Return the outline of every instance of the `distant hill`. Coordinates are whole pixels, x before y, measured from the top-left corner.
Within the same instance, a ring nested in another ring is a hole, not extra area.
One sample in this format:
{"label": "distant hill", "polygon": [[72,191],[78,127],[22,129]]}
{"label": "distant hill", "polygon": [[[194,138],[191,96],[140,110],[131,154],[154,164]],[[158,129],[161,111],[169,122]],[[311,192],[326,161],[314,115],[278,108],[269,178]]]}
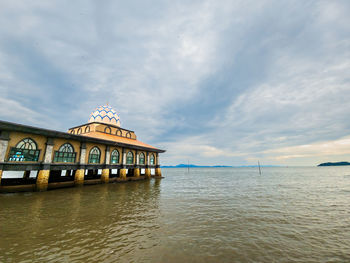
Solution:
{"label": "distant hill", "polygon": [[343,166],[350,165],[350,163],[348,162],[329,162],[325,163],[322,163],[317,166]]}

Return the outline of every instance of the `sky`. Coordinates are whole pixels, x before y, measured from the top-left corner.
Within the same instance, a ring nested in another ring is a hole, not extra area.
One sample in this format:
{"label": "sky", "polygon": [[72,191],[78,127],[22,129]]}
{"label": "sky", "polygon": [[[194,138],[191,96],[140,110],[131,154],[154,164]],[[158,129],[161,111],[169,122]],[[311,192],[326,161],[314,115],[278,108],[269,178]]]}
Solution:
{"label": "sky", "polygon": [[110,104],[119,114],[123,128],[134,130],[139,140],[168,151],[161,155],[161,164],[168,165],[187,163],[213,165],[254,165],[259,161],[264,165],[311,166],[328,161],[350,161],[350,1],[346,0],[287,0],[237,0],[147,1],[87,0],[67,1],[63,0],[39,1],[0,0],[0,120],[64,131],[71,127],[86,123],[91,112],[99,105]]}

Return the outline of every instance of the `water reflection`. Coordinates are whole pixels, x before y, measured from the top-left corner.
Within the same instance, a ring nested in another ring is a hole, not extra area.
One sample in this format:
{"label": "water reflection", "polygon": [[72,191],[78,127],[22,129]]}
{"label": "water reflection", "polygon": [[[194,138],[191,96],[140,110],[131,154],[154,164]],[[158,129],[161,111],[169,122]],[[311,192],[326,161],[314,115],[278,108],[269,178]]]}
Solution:
{"label": "water reflection", "polygon": [[190,174],[184,169],[163,169],[166,179],[90,186],[36,193],[0,195],[0,262],[262,262],[350,262],[349,248],[350,244],[349,204],[350,182],[350,167],[321,169],[316,168],[264,168],[262,177],[254,168],[191,169]]}
{"label": "water reflection", "polygon": [[0,195],[0,262],[48,262],[58,258],[62,261],[101,261],[125,255],[131,250],[142,249],[154,245],[157,241],[153,239],[152,229],[158,228],[157,214],[160,188],[159,182],[151,181],[140,181],[127,183],[99,185],[57,190],[40,193]]}

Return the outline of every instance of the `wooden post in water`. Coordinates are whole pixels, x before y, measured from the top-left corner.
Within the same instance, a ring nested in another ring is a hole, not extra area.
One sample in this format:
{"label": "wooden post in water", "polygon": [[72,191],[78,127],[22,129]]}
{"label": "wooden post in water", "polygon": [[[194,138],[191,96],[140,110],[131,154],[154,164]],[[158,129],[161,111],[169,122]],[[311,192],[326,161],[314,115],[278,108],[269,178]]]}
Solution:
{"label": "wooden post in water", "polygon": [[261,175],[261,173],[260,162],[258,161],[259,174]]}

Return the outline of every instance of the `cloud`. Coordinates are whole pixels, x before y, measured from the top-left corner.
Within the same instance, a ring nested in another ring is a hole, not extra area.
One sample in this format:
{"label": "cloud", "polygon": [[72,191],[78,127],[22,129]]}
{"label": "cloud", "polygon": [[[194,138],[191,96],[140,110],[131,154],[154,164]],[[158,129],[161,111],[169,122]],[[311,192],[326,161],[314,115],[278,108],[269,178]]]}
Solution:
{"label": "cloud", "polygon": [[[174,3],[159,1],[87,1],[57,1],[31,3],[0,1],[0,89],[3,100],[10,102],[0,104],[0,118],[8,120],[62,130],[86,122],[90,113],[97,105],[109,103],[119,112],[123,127],[135,130],[139,139],[168,150],[163,159],[166,164],[173,164],[188,159],[204,164],[247,164],[258,159],[276,163],[306,164],[302,153],[292,152],[277,160],[270,151],[327,141],[336,141],[348,135],[350,127],[347,117],[350,112],[349,100],[350,34],[349,2],[344,0],[326,1],[293,1],[283,2],[275,0],[251,1],[178,1]],[[323,156],[307,157],[308,164],[314,164]],[[11,114],[10,107],[17,107],[22,113]]]}

